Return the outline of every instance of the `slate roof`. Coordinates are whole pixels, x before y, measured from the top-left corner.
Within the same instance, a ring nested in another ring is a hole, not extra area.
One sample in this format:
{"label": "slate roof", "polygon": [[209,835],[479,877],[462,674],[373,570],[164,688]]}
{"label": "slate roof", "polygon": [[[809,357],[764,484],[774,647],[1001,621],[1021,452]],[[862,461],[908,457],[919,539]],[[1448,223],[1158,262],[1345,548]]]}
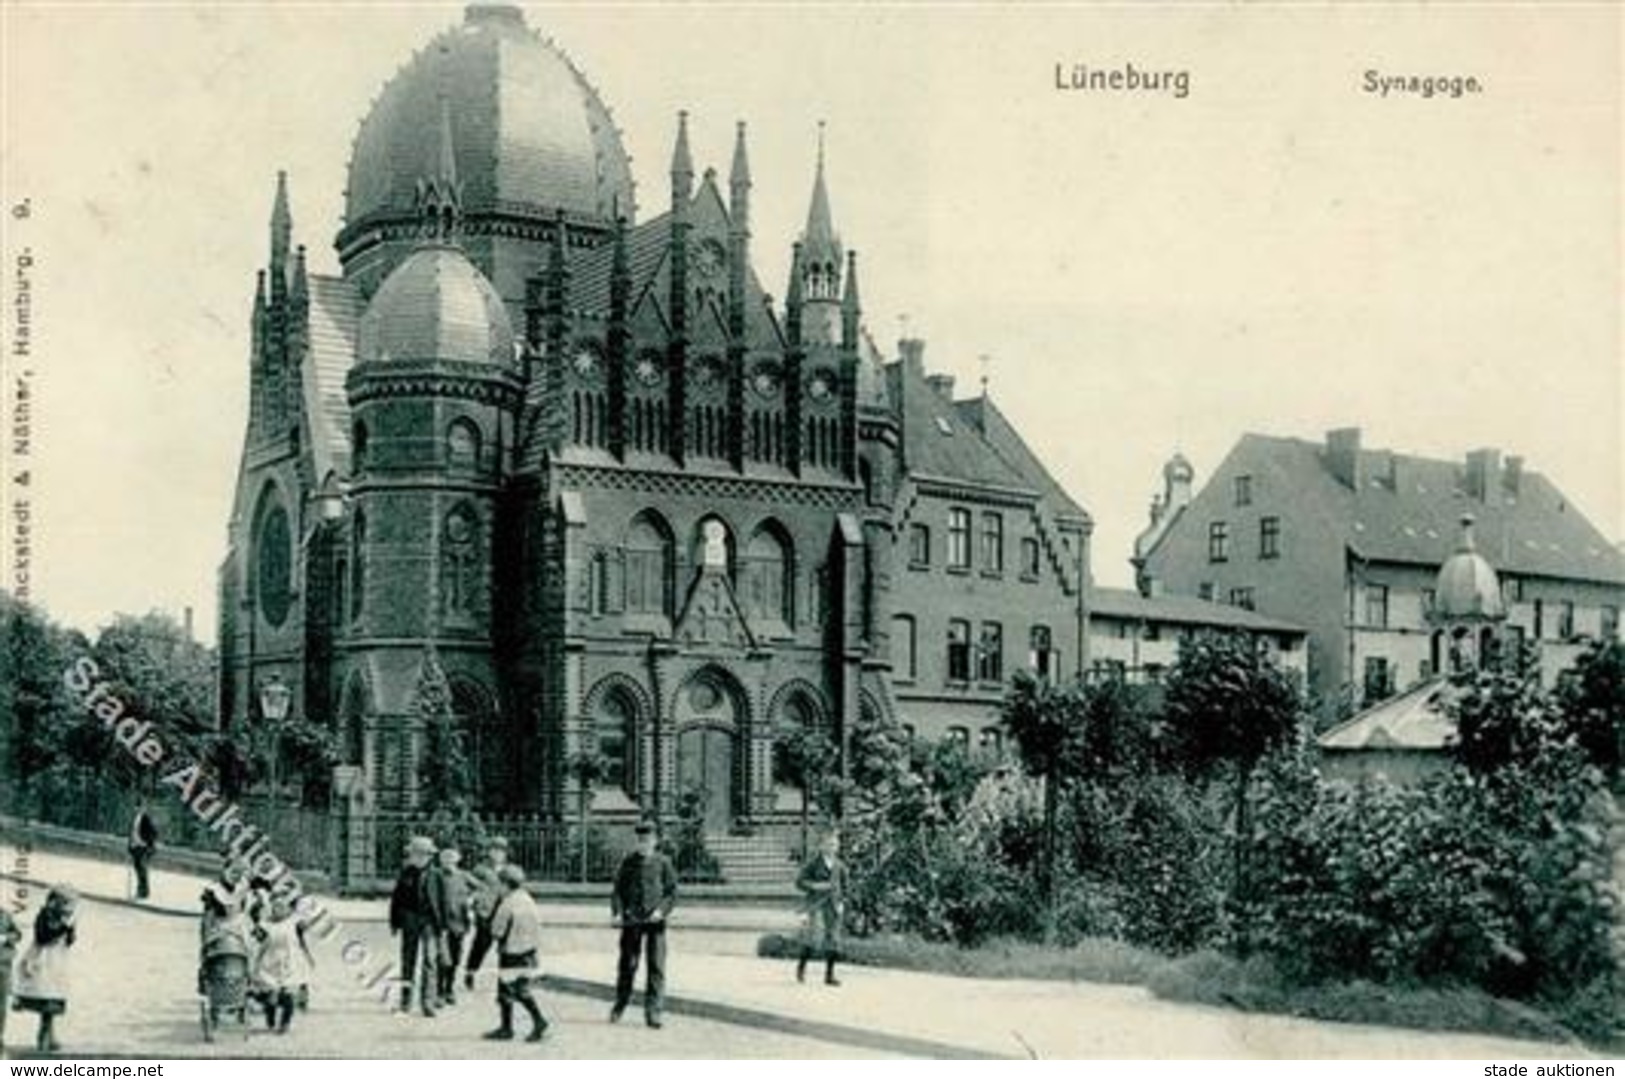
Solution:
{"label": "slate roof", "polygon": [[1362,487],[1356,492],[1340,482],[1328,467],[1319,442],[1247,433],[1236,451],[1248,451],[1248,459],[1266,458],[1297,499],[1343,534],[1350,549],[1362,559],[1439,567],[1454,551],[1463,512],[1473,514],[1477,548],[1499,572],[1625,584],[1625,558],[1544,475],[1524,468],[1514,495],[1499,474],[1492,478],[1493,498],[1487,501],[1466,493],[1465,463],[1383,451],[1361,450]]}
{"label": "slate roof", "polygon": [[351,416],[345,388],[345,379],[354,361],[357,332],[362,309],[360,298],[352,286],[342,278],[311,274],[309,278],[309,350],[302,371],[305,404],[312,429],[311,436],[318,483],[331,471],[344,476],[349,470]]}
{"label": "slate roof", "polygon": [[906,363],[899,361],[886,366],[887,380],[893,402],[901,402],[904,458],[910,474],[965,482],[1032,494],[1041,494],[1041,486],[1012,467],[959,411]]}
{"label": "slate roof", "polygon": [[985,395],[956,402],[956,411],[976,427],[998,455],[1029,484],[1041,492],[1057,512],[1087,521],[1090,517],[1086,510],[1072,498],[1047,469],[990,398]]}
{"label": "slate roof", "polygon": [[1337,751],[1384,749],[1423,751],[1440,751],[1447,747],[1456,732],[1454,721],[1447,715],[1444,707],[1453,691],[1448,679],[1436,677],[1420,683],[1405,692],[1378,703],[1323,733],[1317,740],[1322,749]]}
{"label": "slate roof", "polygon": [[473,4],[464,24],[444,31],[416,54],[385,86],[358,130],[348,171],[346,221],[352,227],[372,215],[413,211],[418,180],[439,175],[436,140],[426,136],[439,127],[442,97],[448,105],[465,212],[500,210],[545,216],[560,208],[574,215],[608,221],[616,210],[633,217],[633,185],[628,157],[606,106],[584,76],[558,49],[529,30],[518,10]]}
{"label": "slate roof", "polygon": [[1235,606],[1211,602],[1188,596],[1170,594],[1147,597],[1135,590],[1101,587],[1096,586],[1090,593],[1090,614],[1108,617],[1227,629],[1238,629],[1305,636],[1309,630],[1294,623]]}

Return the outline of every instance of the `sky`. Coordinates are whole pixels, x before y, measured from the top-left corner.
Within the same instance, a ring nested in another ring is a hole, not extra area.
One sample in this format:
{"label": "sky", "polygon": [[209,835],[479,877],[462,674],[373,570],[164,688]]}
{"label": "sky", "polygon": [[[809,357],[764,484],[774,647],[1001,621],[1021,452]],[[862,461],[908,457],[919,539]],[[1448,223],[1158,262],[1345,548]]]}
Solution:
{"label": "sky", "polygon": [[[867,326],[888,351],[902,332],[925,338],[927,365],[956,375],[961,394],[987,391],[1095,520],[1094,573],[1099,584],[1127,585],[1129,555],[1168,456],[1181,450],[1204,479],[1245,431],[1320,439],[1331,427],[1361,426],[1366,445],[1453,459],[1481,445],[1524,456],[1615,541],[1625,534],[1621,317],[1621,9],[1616,5],[1397,4],[1167,5],[525,5],[526,20],[561,45],[605,97],[625,135],[645,217],[660,212],[678,109],[689,109],[695,162],[726,177],[736,119],[749,122],[754,260],[769,290],[780,295],[811,188],[818,121],[827,122],[830,197],[845,246],[859,252]],[[30,253],[32,438],[28,456],[6,464],[31,470],[32,598],[58,619],[91,631],[121,612],[194,609],[199,636],[213,641],[215,590],[246,416],[249,319],[254,273],[268,258],[268,218],[277,169],[288,169],[296,234],[318,272],[333,272],[350,143],[373,98],[410,53],[462,18],[459,6],[390,4],[39,4],[7,0],[3,12],[3,182],[7,210],[28,199],[30,217],[4,216],[6,331],[9,352],[18,254]],[[1188,72],[1189,93],[1057,90],[1057,68]],[[1366,74],[1473,77],[1483,90],[1458,97],[1365,92]],[[7,408],[20,366],[8,360]]]}

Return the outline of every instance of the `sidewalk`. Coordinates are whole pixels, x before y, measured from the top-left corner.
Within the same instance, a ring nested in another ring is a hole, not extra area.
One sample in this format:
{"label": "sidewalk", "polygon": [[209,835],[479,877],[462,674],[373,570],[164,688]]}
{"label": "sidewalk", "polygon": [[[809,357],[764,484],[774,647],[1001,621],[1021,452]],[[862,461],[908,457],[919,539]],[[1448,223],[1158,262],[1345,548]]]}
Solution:
{"label": "sidewalk", "polygon": [[[1590,1056],[1579,1048],[1479,1035],[1433,1033],[1246,1013],[1158,1000],[1143,988],[1048,981],[982,980],[869,968],[839,967],[840,988],[822,985],[822,968],[810,966],[806,984],[796,983],[793,963],[742,957],[680,954],[674,951],[668,966],[669,1011],[869,1049],[919,1056],[1084,1059],[1343,1058],[1498,1059]],[[553,990],[611,999],[613,993],[601,958],[568,955],[548,958],[546,985]],[[625,1022],[640,1022],[641,1016],[629,1012]]]}
{"label": "sidewalk", "polygon": [[[793,963],[717,953],[762,929],[786,930],[795,915],[776,910],[681,907],[673,927],[668,978],[668,1025],[678,1039],[692,1035],[694,1044],[665,1043],[677,1055],[896,1055],[963,1058],[1341,1058],[1500,1059],[1587,1056],[1581,1048],[1478,1035],[1433,1033],[1254,1014],[1161,1001],[1142,988],[1048,981],[982,980],[842,965],[842,987],[822,985],[822,967],[811,967],[806,985],[795,982]],[[107,1033],[112,1047],[150,1045],[161,1053],[195,1043],[195,1022],[190,1007],[190,919],[205,878],[170,872],[154,874],[152,903],[137,904],[125,899],[128,868],[46,852],[30,852],[27,877],[34,882],[68,882],[102,905],[108,921],[159,917],[153,933],[118,937],[128,947],[156,949],[127,958],[144,970],[176,966],[167,995],[175,1000],[158,1022],[143,1019]],[[660,1053],[659,1043],[648,1043],[636,1009],[613,1029],[603,1022],[613,993],[614,933],[597,905],[548,905],[543,921],[569,932],[550,936],[543,958],[544,986],[566,1018],[553,1052],[575,1055]],[[486,1049],[476,1039],[490,1007],[483,1005],[453,1023],[414,1027],[407,1042],[379,1006],[346,979],[342,968],[322,960],[322,1006],[293,1043],[257,1037],[249,1050],[258,1055],[462,1055]],[[379,956],[392,948],[381,901],[334,900],[334,916],[350,924]],[[685,930],[707,926],[724,932],[689,934]],[[232,1052],[229,1040],[213,1051]]]}
{"label": "sidewalk", "polygon": [[[44,888],[56,883],[68,883],[89,899],[130,905],[161,915],[196,918],[201,894],[210,877],[168,870],[152,870],[149,874],[150,898],[138,903],[133,898],[134,880],[132,867],[90,858],[37,849],[28,851],[26,873],[17,873],[13,864],[0,865],[0,879]],[[800,923],[794,909],[729,905],[683,904],[681,923],[684,929],[733,932],[792,932]],[[609,907],[607,884],[601,900],[577,902],[543,901],[537,904],[546,925],[565,928],[601,928],[608,923]],[[387,919],[388,900],[319,896],[320,901],[336,920],[346,923],[382,922]]]}

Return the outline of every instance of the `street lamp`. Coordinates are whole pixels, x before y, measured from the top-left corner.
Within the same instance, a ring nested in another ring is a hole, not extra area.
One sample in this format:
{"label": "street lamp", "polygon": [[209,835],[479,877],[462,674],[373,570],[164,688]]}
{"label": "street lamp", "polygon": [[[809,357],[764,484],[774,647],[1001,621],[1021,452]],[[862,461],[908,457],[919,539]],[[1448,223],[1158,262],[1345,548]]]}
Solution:
{"label": "street lamp", "polygon": [[274,674],[260,686],[259,697],[262,718],[269,726],[271,731],[270,754],[270,790],[269,807],[274,815],[278,799],[279,781],[279,737],[281,724],[286,719],[291,702],[292,692],[280,675]]}

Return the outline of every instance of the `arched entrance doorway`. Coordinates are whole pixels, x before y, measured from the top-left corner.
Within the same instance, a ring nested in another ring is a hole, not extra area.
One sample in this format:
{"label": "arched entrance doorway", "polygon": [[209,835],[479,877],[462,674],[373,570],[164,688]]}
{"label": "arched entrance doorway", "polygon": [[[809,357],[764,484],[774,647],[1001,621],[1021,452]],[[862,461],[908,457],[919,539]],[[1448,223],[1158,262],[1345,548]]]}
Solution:
{"label": "arched entrance doorway", "polygon": [[744,697],[735,679],[717,668],[706,668],[686,680],[676,698],[675,791],[679,808],[697,812],[703,817],[706,832],[726,832],[731,824],[740,794],[738,739],[745,718]]}

